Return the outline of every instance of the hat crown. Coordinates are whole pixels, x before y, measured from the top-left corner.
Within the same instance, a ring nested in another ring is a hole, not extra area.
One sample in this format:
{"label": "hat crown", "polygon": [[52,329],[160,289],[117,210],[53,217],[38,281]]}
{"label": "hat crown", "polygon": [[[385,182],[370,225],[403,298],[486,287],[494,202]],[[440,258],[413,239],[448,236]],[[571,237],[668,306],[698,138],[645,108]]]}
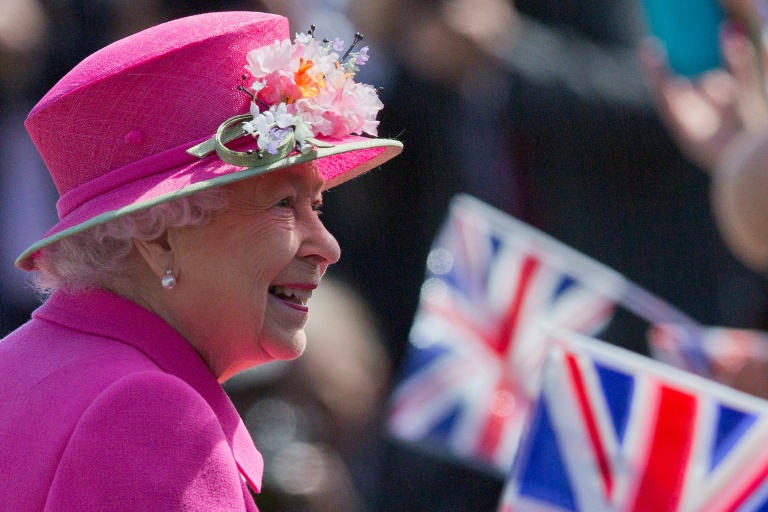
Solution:
{"label": "hat crown", "polygon": [[194,143],[213,134],[223,120],[248,111],[249,98],[237,89],[247,61],[246,56],[249,51],[290,37],[287,18],[275,15],[251,12],[227,12],[203,14],[175,20],[143,31],[111,44],[84,60],[56,84],[31,111],[25,125],[44,160],[61,195],[110,172],[167,150]]}

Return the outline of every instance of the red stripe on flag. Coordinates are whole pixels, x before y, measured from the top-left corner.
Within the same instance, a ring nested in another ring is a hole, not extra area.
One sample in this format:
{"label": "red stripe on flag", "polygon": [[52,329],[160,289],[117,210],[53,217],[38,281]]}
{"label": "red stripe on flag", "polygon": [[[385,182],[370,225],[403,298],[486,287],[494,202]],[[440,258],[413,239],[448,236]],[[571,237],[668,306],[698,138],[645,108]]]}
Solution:
{"label": "red stripe on flag", "polygon": [[727,507],[721,508],[722,512],[734,512],[740,508],[746,501],[750,499],[758,488],[765,484],[766,478],[768,478],[768,464],[767,466],[763,466],[756,476],[752,477],[748,484]]}
{"label": "red stripe on flag", "polygon": [[697,403],[695,397],[663,385],[660,389],[659,404],[647,460],[632,510],[636,512],[657,511],[673,511],[677,509],[681,496],[684,479],[691,449]]}
{"label": "red stripe on flag", "polygon": [[478,324],[473,317],[466,315],[461,308],[453,305],[449,306],[445,306],[428,302],[424,302],[419,307],[426,313],[441,317],[457,331],[463,331],[462,342],[470,343],[474,344],[476,349],[487,350],[494,356],[498,356],[495,344],[496,338],[496,334]]}
{"label": "red stripe on flag", "polygon": [[[508,310],[501,324],[497,341],[492,346],[501,355],[506,355],[511,345],[525,299],[534,276],[541,264],[539,260],[528,254],[523,260],[521,265],[519,281]],[[492,461],[501,439],[510,414],[506,408],[499,409],[497,402],[512,396],[512,385],[503,379],[500,383],[494,395],[491,399],[490,410],[478,444],[478,454],[486,460]]]}
{"label": "red stripe on flag", "polygon": [[500,326],[499,333],[495,346],[500,354],[506,354],[513,339],[518,323],[523,305],[528,294],[529,289],[534,276],[542,263],[535,257],[528,255],[523,260],[521,265],[519,281],[509,308]]}
{"label": "red stripe on flag", "polygon": [[593,453],[595,453],[602,478],[606,497],[610,499],[613,489],[613,480],[611,471],[609,465],[607,455],[601,442],[593,410],[587,394],[585,385],[576,360],[572,354],[567,354],[566,358],[569,372],[576,390],[580,410],[587,429],[588,435],[593,448]]}

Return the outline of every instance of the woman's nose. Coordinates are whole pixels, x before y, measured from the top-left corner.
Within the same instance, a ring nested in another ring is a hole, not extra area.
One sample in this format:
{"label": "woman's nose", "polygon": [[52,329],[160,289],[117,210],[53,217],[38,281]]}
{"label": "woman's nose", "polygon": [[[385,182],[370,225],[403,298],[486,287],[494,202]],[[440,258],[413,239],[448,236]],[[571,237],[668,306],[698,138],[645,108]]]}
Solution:
{"label": "woman's nose", "polygon": [[340,247],[336,239],[328,230],[320,219],[321,218],[315,216],[310,225],[309,230],[309,235],[305,243],[304,254],[301,256],[313,256],[317,258],[319,264],[328,265],[334,264],[340,259],[341,253]]}

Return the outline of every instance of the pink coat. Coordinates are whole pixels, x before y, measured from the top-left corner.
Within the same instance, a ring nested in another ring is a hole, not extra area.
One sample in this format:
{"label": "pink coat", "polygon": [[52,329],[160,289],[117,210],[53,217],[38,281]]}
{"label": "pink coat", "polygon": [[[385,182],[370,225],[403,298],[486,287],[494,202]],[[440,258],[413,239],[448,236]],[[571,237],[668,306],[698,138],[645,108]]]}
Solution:
{"label": "pink coat", "polygon": [[200,357],[185,340],[158,316],[127,300],[105,291],[73,295],[56,292],[33,315],[33,320],[0,341],[0,510],[19,512],[43,510],[50,511],[257,511],[247,485],[259,492],[264,464],[235,408]]}

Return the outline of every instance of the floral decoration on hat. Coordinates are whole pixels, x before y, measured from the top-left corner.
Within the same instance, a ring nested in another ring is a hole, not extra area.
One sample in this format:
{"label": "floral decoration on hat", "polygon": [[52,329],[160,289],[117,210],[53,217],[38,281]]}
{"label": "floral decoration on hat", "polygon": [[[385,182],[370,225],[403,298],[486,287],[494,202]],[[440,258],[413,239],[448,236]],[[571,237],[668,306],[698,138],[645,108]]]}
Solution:
{"label": "floral decoration on hat", "polygon": [[[16,260],[21,269],[34,270],[43,250],[63,239],[107,222],[184,196],[311,161],[327,190],[376,168],[402,151],[401,141],[374,136],[379,128],[376,117],[382,106],[373,87],[355,82],[355,75],[368,58],[368,48],[354,49],[363,37],[357,34],[348,50],[340,40],[315,40],[314,30],[291,37],[288,18],[274,14],[245,11],[223,11],[178,18],[138,32],[97,51],[72,69],[33,108],[24,124],[40,152],[61,196],[57,205],[60,220]],[[120,123],[103,123],[103,106],[117,97],[139,97],[143,100],[123,104]],[[192,66],[196,71],[187,76],[183,87],[178,87],[178,71]],[[88,158],[71,158],[77,152],[88,151]],[[200,109],[200,98],[208,103]]]}
{"label": "floral decoration on hat", "polygon": [[[358,32],[347,51],[341,39],[316,41],[313,25],[308,33],[297,33],[293,42],[287,39],[250,51],[247,56],[246,73],[239,88],[251,97],[250,114],[233,117],[221,125],[216,137],[188,150],[192,154],[203,157],[215,149],[221,158],[228,162],[246,167],[280,159],[295,151],[307,153],[314,147],[329,147],[328,143],[317,140],[318,136],[339,139],[351,135],[377,135],[377,114],[384,107],[372,85],[354,82],[354,76],[369,59],[367,46],[356,52],[352,51],[363,38]],[[224,147],[224,143],[244,135],[251,135],[256,139],[259,151],[237,152]]]}

